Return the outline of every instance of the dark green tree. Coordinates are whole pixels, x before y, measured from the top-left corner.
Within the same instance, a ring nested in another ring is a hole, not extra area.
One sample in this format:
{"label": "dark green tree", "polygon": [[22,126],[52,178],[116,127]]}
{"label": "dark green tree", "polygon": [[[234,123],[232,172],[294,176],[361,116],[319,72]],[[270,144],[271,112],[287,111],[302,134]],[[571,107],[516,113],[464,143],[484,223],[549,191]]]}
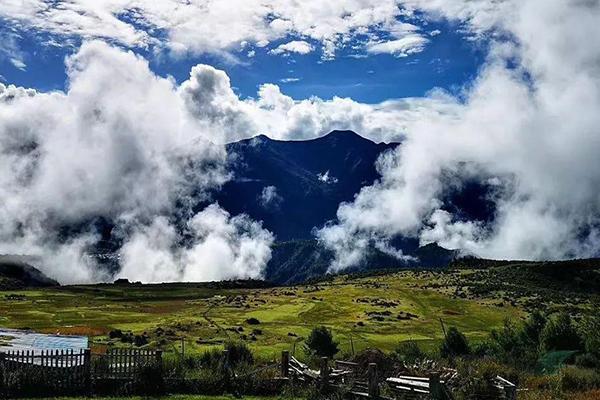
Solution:
{"label": "dark green tree", "polygon": [[445,358],[456,356],[462,356],[471,354],[470,347],[468,341],[464,335],[458,329],[454,327],[450,327],[447,332],[445,338],[440,347],[440,355]]}
{"label": "dark green tree", "polygon": [[582,339],[573,324],[570,315],[564,312],[557,315],[556,317],[549,319],[540,335],[540,341],[543,349],[547,351],[558,350],[579,350],[583,349]]}
{"label": "dark green tree", "polygon": [[332,357],[339,352],[338,343],[334,341],[331,331],[324,326],[320,326],[314,328],[306,341],[306,348],[310,354],[322,357]]}

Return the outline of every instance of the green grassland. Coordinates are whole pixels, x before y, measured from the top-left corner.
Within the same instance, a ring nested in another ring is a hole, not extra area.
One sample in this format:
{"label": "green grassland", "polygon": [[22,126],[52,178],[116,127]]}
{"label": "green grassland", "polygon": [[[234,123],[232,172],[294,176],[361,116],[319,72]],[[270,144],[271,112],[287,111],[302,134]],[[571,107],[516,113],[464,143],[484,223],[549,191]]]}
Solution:
{"label": "green grassland", "polygon": [[[114,329],[147,335],[150,346],[162,347],[166,352],[180,352],[183,337],[186,353],[200,352],[230,339],[246,341],[261,359],[273,359],[284,349],[302,348],[301,342],[315,325],[324,325],[331,328],[343,352],[358,351],[369,346],[391,351],[400,341],[413,339],[427,346],[432,345],[443,336],[440,319],[448,326],[456,326],[473,340],[485,337],[493,328],[500,327],[506,318],[521,318],[525,312],[518,305],[500,304],[496,300],[481,298],[459,298],[451,286],[432,287],[443,275],[426,272],[405,271],[387,275],[357,278],[337,277],[333,280],[312,285],[256,289],[220,289],[201,284],[118,285],[67,286],[58,288],[0,292],[0,326],[14,328],[30,328],[38,332],[88,335],[93,341],[93,349],[102,350],[109,346],[131,346],[116,339],[108,339],[108,333]],[[257,325],[249,325],[246,320],[253,317],[261,322]]]}

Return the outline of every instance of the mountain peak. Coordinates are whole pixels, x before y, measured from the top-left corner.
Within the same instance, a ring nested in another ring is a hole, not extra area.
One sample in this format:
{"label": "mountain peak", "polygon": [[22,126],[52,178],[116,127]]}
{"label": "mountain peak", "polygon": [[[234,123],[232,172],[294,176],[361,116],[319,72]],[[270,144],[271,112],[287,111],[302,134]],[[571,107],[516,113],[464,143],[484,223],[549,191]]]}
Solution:
{"label": "mountain peak", "polygon": [[260,134],[256,136],[252,137],[248,139],[243,139],[238,142],[231,142],[234,143],[240,143],[249,142],[253,143],[276,142],[301,142],[324,141],[333,140],[356,141],[374,142],[370,139],[366,138],[351,130],[334,130],[324,135],[314,138],[301,140],[277,139],[272,138],[264,134]]}

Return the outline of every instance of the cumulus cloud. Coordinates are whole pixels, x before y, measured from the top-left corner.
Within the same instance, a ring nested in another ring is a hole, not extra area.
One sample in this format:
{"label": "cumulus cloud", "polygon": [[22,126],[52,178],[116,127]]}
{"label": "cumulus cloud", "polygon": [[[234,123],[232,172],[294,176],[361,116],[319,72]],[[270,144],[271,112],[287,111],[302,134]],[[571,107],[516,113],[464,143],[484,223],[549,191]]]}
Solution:
{"label": "cumulus cloud", "polygon": [[[211,94],[223,88],[213,86],[222,81],[214,77],[222,72],[198,67],[189,80],[178,87],[172,79],[155,76],[143,58],[100,42],[91,42],[83,45],[77,53],[67,59],[68,90],[46,93],[0,84],[0,196],[4,199],[0,206],[0,252],[38,256],[46,273],[64,282],[83,282],[109,279],[110,275],[96,265],[93,258],[85,255],[103,238],[94,222],[99,216],[115,223],[114,231],[126,244],[123,251],[126,270],[131,271],[131,254],[136,254],[139,269],[134,277],[143,280],[226,277],[235,276],[234,272],[211,260],[202,264],[193,257],[213,245],[220,250],[220,255],[240,272],[240,276],[257,277],[269,256],[270,234],[242,216],[230,217],[214,205],[194,216],[190,208],[200,200],[209,201],[208,192],[228,180],[225,150],[205,127],[228,112],[227,103],[213,104]],[[181,261],[181,255],[139,251],[165,249],[182,235],[181,229],[168,221],[174,216],[186,222],[196,242],[185,254],[196,267],[188,270]],[[252,249],[256,250],[256,256],[249,255]],[[206,231],[213,225],[215,232]]]}
{"label": "cumulus cloud", "polygon": [[130,279],[151,282],[180,281],[209,281],[236,278],[248,278],[257,279],[263,277],[263,269],[271,256],[271,245],[273,241],[273,235],[256,222],[243,215],[232,217],[215,203],[192,217],[187,223],[188,233],[191,237],[190,243],[183,246],[176,229],[163,217],[158,217],[149,225],[143,226],[134,233],[121,248],[121,258],[123,267],[118,275]]}
{"label": "cumulus cloud", "polygon": [[451,113],[456,106],[445,92],[438,90],[431,92],[428,98],[410,98],[390,100],[377,104],[364,104],[348,98],[333,97],[330,101],[315,97],[298,101],[282,93],[279,86],[272,84],[265,84],[260,87],[256,98],[240,99],[233,91],[228,77],[224,72],[205,65],[193,67],[190,79],[182,85],[181,91],[187,107],[190,113],[197,116],[197,124],[212,132],[212,137],[223,142],[230,142],[266,133],[272,138],[286,140],[298,140],[315,138],[326,134],[335,129],[351,129],[377,142],[401,140],[406,127],[422,117],[422,113],[433,114]]}
{"label": "cumulus cloud", "polygon": [[307,54],[313,51],[314,47],[309,43],[305,41],[290,41],[290,42],[282,44],[269,52],[272,54],[278,55],[281,54],[286,54],[295,53],[303,55]]}
{"label": "cumulus cloud", "polygon": [[[600,3],[576,1],[546,2],[537,0],[496,2],[476,1],[435,2],[414,0],[407,3],[433,15],[461,21],[474,37],[485,35],[494,38],[486,62],[475,81],[457,98],[447,100],[448,113],[424,114],[406,126],[406,139],[400,149],[378,161],[383,178],[372,186],[364,188],[352,203],[341,205],[338,211],[338,223],[324,228],[320,233],[321,239],[337,252],[338,258],[333,268],[342,268],[359,260],[369,242],[389,243],[390,238],[400,235],[420,238],[422,243],[436,241],[442,245],[486,257],[531,259],[597,256],[600,249],[600,199],[597,189],[600,179],[596,157],[600,149],[600,74],[598,41],[590,38],[600,38]],[[492,222],[463,221],[443,208],[443,191],[449,184],[445,177],[449,171],[461,176],[465,163],[475,166],[481,180],[491,179],[505,186],[496,201],[496,213]]]}

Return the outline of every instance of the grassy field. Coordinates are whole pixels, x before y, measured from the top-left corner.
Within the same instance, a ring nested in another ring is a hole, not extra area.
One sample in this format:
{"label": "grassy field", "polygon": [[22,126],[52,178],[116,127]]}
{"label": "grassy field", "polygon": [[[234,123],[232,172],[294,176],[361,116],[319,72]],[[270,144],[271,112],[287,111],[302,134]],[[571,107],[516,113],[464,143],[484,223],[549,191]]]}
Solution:
{"label": "grassy field", "polygon": [[[391,351],[400,341],[412,339],[430,346],[443,336],[440,319],[448,326],[456,326],[472,339],[483,338],[494,328],[501,326],[506,317],[519,318],[524,314],[520,307],[489,300],[460,299],[448,288],[430,288],[435,276],[430,273],[405,271],[389,275],[350,279],[342,277],[315,285],[259,289],[218,289],[199,284],[70,286],[60,288],[20,291],[0,292],[0,327],[30,328],[38,332],[88,335],[93,341],[93,349],[102,350],[108,346],[130,346],[117,339],[108,339],[109,331],[116,329],[146,335],[151,346],[158,346],[169,352],[180,352],[183,339],[186,352],[198,352],[219,344],[228,339],[245,340],[262,359],[273,359],[284,349],[300,348],[302,340],[314,326],[325,325],[331,328],[343,352],[358,351],[369,346]],[[255,317],[260,323],[253,326],[246,321]]]}

